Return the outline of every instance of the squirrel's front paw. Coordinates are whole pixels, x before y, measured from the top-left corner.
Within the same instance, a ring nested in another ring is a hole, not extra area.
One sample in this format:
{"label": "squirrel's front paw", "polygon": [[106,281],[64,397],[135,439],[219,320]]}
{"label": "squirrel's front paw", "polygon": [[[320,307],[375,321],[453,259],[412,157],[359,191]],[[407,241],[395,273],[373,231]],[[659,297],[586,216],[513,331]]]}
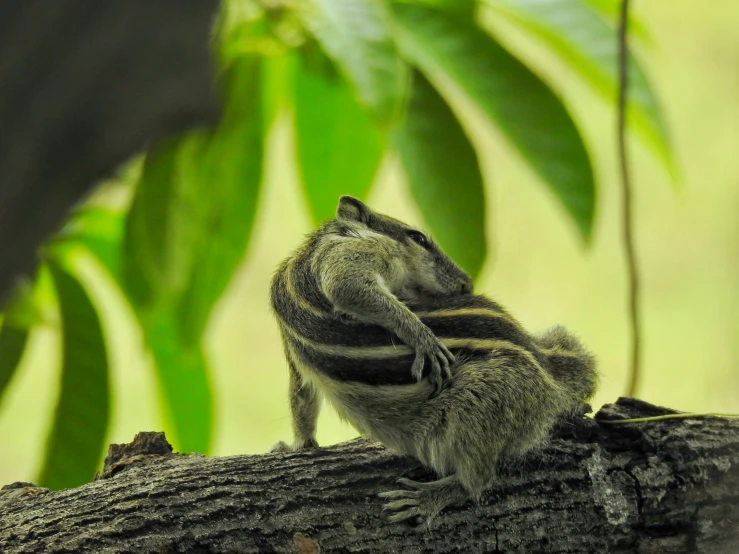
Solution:
{"label": "squirrel's front paw", "polygon": [[418,382],[423,378],[423,370],[427,358],[431,364],[431,370],[429,376],[429,382],[433,385],[435,390],[433,396],[436,396],[441,390],[443,379],[451,377],[450,365],[454,363],[455,359],[453,355],[441,342],[428,327],[424,327],[425,330],[421,339],[415,348],[416,356],[411,369],[413,375]]}

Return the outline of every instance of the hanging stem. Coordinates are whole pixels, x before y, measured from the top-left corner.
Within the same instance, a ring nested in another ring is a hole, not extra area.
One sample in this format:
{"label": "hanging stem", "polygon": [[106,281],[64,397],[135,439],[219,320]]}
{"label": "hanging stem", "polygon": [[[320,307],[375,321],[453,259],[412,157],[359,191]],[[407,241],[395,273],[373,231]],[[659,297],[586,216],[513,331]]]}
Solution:
{"label": "hanging stem", "polygon": [[620,19],[618,31],[619,68],[618,113],[618,141],[619,161],[623,194],[623,207],[622,216],[623,240],[626,256],[629,285],[629,315],[632,334],[631,369],[626,395],[634,397],[638,388],[640,373],[640,341],[641,335],[638,306],[639,292],[639,283],[637,271],[632,218],[632,195],[626,144],[626,109],[628,86],[628,58],[627,35],[629,0],[622,0],[620,14]]}

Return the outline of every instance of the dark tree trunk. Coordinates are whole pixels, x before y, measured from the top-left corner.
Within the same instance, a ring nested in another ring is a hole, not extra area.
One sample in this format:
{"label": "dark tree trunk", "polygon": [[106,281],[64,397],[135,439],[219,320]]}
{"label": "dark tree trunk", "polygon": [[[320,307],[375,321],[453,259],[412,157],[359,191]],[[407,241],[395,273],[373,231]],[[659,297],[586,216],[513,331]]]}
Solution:
{"label": "dark tree trunk", "polygon": [[[611,425],[590,420],[561,424],[547,447],[527,461],[506,467],[497,486],[484,496],[480,504],[447,508],[428,529],[388,523],[376,494],[391,487],[401,474],[422,479],[427,476],[412,460],[393,455],[380,446],[361,439],[302,453],[214,458],[171,454],[161,434],[141,434],[133,444],[112,448],[101,479],[75,489],[53,492],[19,483],[0,492],[0,551],[7,552],[431,552],[542,552],[739,553],[739,419],[698,418]],[[597,418],[608,419],[657,415],[670,412],[635,400],[625,399],[600,411]]]}
{"label": "dark tree trunk", "polygon": [[17,277],[34,269],[37,246],[61,225],[71,207],[83,198],[95,181],[104,177],[145,146],[147,140],[212,120],[216,114],[213,62],[209,43],[219,0],[97,0],[86,2],[75,0],[0,0],[0,256],[0,303]]}

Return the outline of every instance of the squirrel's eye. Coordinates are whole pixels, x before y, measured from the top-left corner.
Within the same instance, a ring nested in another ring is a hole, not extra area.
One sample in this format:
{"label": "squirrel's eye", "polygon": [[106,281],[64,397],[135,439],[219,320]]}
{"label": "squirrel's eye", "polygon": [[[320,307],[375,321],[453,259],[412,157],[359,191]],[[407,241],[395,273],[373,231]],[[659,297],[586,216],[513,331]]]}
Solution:
{"label": "squirrel's eye", "polygon": [[426,237],[420,232],[413,230],[408,232],[408,236],[415,242],[421,246],[425,248],[428,246],[428,241]]}

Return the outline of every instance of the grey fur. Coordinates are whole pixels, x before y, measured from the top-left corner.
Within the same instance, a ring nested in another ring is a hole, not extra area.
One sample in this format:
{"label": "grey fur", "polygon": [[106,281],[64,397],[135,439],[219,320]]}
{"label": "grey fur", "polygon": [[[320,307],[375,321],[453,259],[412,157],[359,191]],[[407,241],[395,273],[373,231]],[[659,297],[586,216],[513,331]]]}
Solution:
{"label": "grey fur", "polygon": [[341,197],[336,218],[319,228],[278,270],[272,285],[272,305],[279,321],[291,373],[291,401],[295,442],[291,445],[279,442],[273,449],[279,452],[315,446],[315,426],[321,394],[355,428],[398,452],[413,456],[445,478],[431,483],[400,482],[410,488],[383,494],[396,522],[419,515],[429,522],[447,505],[469,498],[476,499],[493,483],[500,460],[519,457],[543,444],[557,418],[576,413],[594,393],[597,381],[593,356],[560,325],[537,337],[530,335],[503,308],[485,297],[473,295],[470,278],[429,241],[422,247],[408,233],[418,232],[392,218],[375,213],[355,198]]}

